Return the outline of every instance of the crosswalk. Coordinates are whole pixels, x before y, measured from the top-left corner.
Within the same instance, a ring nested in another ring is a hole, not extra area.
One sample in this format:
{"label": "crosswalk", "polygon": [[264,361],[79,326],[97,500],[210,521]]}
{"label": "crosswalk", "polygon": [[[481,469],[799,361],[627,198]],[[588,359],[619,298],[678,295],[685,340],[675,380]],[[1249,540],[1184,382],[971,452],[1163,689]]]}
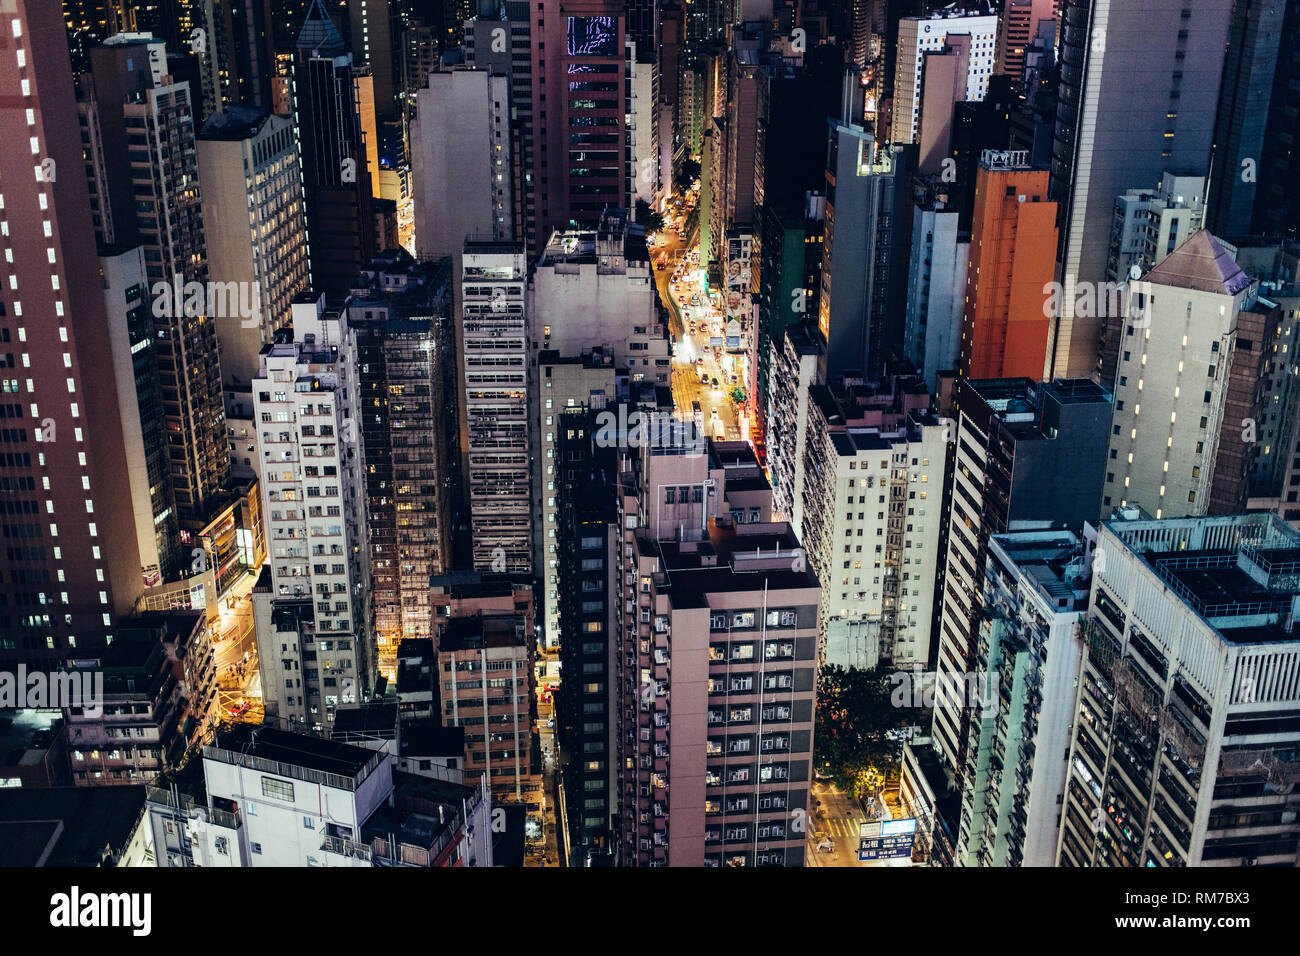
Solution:
{"label": "crosswalk", "polygon": [[819,818],[816,822],[816,828],[818,832],[823,832],[833,837],[851,837],[856,838],[859,832],[858,822],[849,820],[851,818],[836,816],[829,816],[823,819]]}

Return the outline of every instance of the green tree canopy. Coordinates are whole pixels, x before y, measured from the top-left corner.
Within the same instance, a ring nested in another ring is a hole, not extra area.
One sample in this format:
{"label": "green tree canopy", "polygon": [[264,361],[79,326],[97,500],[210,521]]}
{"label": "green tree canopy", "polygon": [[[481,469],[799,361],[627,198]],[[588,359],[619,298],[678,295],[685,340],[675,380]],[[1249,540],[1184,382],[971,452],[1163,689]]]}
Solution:
{"label": "green tree canopy", "polygon": [[867,670],[828,665],[820,671],[815,728],[815,761],[818,769],[827,768],[840,788],[858,796],[888,776],[897,763],[901,748],[898,742],[889,738],[886,732],[919,723],[922,715],[918,709],[897,705],[893,673],[881,669]]}

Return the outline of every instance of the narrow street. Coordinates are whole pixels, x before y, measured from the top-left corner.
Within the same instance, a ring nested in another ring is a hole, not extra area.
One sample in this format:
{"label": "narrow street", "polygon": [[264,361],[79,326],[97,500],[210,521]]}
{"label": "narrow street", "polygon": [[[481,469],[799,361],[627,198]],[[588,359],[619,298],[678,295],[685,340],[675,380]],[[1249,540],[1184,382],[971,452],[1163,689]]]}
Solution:
{"label": "narrow street", "polygon": [[261,687],[251,597],[251,592],[256,580],[256,574],[246,574],[233,584],[220,601],[218,633],[214,635],[214,664],[217,676],[217,718],[260,723],[263,715]]}
{"label": "narrow street", "polygon": [[723,315],[720,302],[708,298],[700,282],[698,227],[688,236],[679,236],[669,228],[659,234],[660,244],[652,247],[651,256],[660,298],[670,311],[670,331],[673,341],[671,384],[674,403],[681,418],[689,421],[694,414],[694,403],[698,402],[700,425],[708,436],[736,440],[741,438],[736,406],[730,394],[740,381],[739,375],[734,383],[722,360],[726,352],[710,345],[710,338],[722,338]]}

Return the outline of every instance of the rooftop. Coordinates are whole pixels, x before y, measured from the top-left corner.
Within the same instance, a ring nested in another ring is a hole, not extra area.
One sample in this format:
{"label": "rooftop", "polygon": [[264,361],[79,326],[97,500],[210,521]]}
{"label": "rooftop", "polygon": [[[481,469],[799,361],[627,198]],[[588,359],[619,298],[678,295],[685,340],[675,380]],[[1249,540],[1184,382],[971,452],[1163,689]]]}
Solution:
{"label": "rooftop", "polygon": [[457,726],[442,726],[435,720],[424,719],[404,721],[401,726],[399,756],[405,758],[434,757],[464,757],[464,728]]}
{"label": "rooftop", "polygon": [[1145,276],[1146,281],[1156,284],[1219,294],[1234,295],[1251,285],[1251,279],[1238,264],[1231,253],[1208,230],[1200,229],[1189,237]]}
{"label": "rooftop", "polygon": [[1300,633],[1293,631],[1293,622],[1300,607],[1300,535],[1271,512],[1236,516],[1148,520],[1110,520],[1103,524],[1146,563],[1154,575],[1225,640],[1237,644],[1250,644],[1300,641]]}
{"label": "rooftop", "polygon": [[12,767],[38,763],[57,738],[63,721],[59,712],[24,709],[0,711],[0,767]]}
{"label": "rooftop", "polygon": [[[229,763],[241,763],[238,757],[253,757],[279,764],[283,768],[298,768],[355,779],[379,760],[379,752],[352,745],[263,726],[238,724],[218,738],[217,746],[205,748],[203,757]],[[298,776],[282,768],[281,773],[287,776]]]}
{"label": "rooftop", "polygon": [[447,623],[442,633],[439,644],[439,651],[458,651],[497,647],[525,647],[529,643],[525,633],[525,615],[518,613],[505,613],[485,614],[480,612],[473,615],[451,618]]}
{"label": "rooftop", "polygon": [[128,844],[143,813],[146,789],[142,784],[104,787],[0,788],[0,866],[42,866],[61,867],[102,866],[104,851],[119,855]]}

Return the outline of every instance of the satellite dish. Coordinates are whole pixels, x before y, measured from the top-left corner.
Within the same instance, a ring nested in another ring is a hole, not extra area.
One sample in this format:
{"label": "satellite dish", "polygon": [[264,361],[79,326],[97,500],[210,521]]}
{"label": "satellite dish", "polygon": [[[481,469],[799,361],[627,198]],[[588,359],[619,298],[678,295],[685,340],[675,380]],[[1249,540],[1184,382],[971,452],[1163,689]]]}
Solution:
{"label": "satellite dish", "polygon": [[1140,279],[1142,274],[1140,266],[1136,263],[1131,266],[1129,273],[1131,279],[1136,280]]}

